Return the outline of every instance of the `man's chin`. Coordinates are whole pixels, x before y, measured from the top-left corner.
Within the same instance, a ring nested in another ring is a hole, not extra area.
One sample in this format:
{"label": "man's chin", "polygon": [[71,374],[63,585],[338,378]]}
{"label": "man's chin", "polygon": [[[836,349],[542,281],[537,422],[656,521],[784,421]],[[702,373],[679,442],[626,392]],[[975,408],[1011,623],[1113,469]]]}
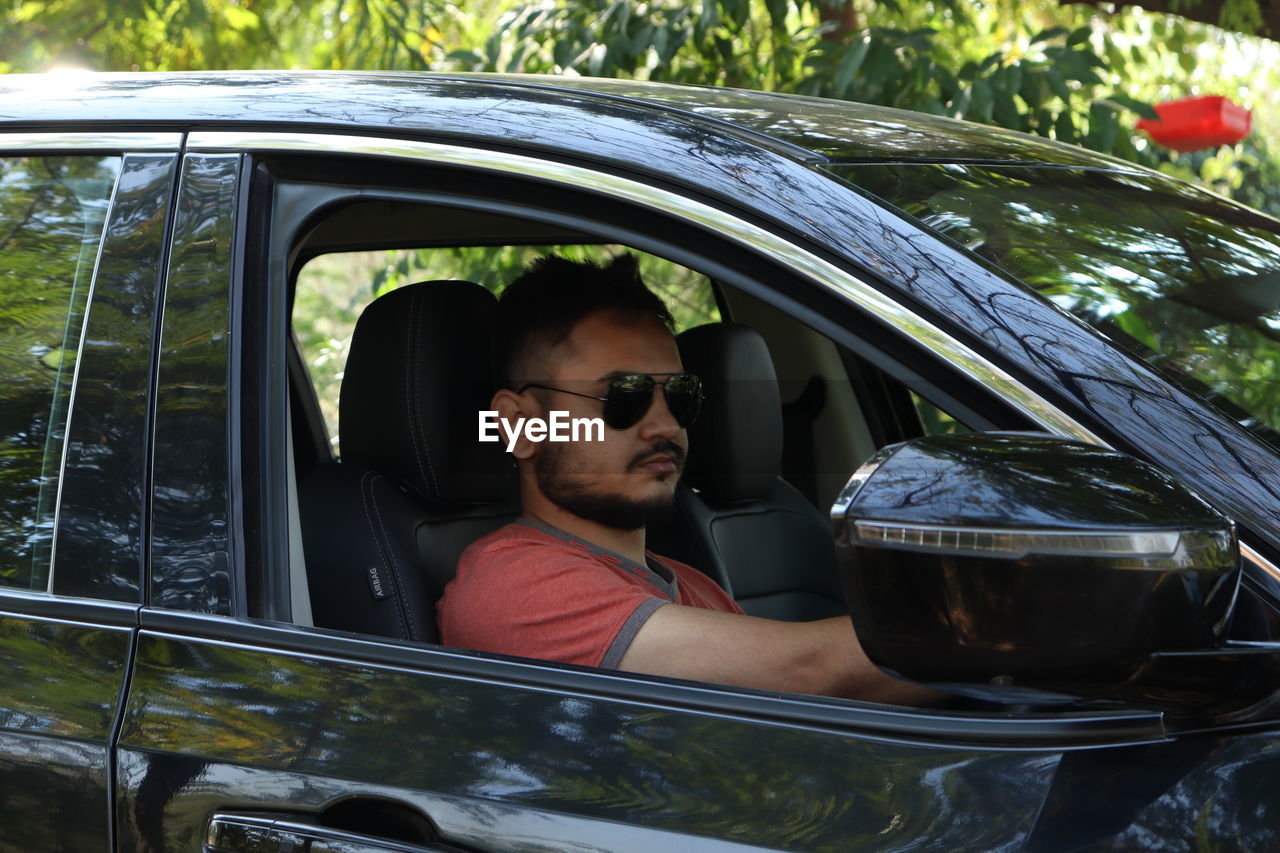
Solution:
{"label": "man's chin", "polygon": [[547,493],[546,497],[563,509],[581,518],[610,528],[631,531],[647,527],[665,519],[673,512],[675,502],[673,493],[667,493],[646,499],[625,498],[614,495],[601,495],[582,492],[569,491],[553,494]]}

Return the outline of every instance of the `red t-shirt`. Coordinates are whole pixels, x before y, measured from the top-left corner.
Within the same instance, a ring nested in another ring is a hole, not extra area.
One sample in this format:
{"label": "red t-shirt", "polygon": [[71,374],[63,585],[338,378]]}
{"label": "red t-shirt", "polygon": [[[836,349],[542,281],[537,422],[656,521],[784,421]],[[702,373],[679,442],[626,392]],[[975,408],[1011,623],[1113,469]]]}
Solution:
{"label": "red t-shirt", "polygon": [[646,552],[647,567],[548,525],[522,518],[474,542],[462,553],[455,578],[447,585],[436,611],[442,643],[449,646],[615,669],[638,631],[652,613],[667,602],[727,612],[742,613],[736,603],[711,579],[687,565]]}

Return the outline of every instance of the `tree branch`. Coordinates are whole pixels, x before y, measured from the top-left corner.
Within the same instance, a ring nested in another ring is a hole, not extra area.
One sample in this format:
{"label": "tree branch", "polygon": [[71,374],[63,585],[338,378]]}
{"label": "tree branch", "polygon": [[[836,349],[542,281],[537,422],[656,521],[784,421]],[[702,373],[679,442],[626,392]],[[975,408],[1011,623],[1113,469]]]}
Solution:
{"label": "tree branch", "polygon": [[[1110,4],[1117,8],[1128,5],[1136,6],[1151,12],[1177,15],[1192,20],[1221,27],[1221,13],[1226,3],[1222,0],[1113,0]],[[1262,24],[1256,32],[1245,34],[1280,41],[1280,0],[1256,0]],[[1070,2],[1080,2],[1097,7],[1108,0],[1059,0],[1064,5]]]}

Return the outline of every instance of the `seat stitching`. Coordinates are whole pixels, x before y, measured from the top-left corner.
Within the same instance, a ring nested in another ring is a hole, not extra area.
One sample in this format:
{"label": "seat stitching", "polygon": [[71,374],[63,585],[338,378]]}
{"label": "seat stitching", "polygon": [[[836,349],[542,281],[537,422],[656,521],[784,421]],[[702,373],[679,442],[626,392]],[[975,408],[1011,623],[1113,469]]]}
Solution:
{"label": "seat stitching", "polygon": [[406,327],[406,336],[405,353],[413,353],[413,357],[405,367],[405,394],[406,416],[408,422],[410,442],[423,484],[426,485],[427,479],[419,448],[418,433],[416,425],[413,392],[417,354],[414,332],[416,323],[417,300],[415,293],[411,301],[409,321]]}
{"label": "seat stitching", "polygon": [[[413,392],[413,408],[411,416],[415,454],[421,449],[426,454],[427,470],[430,474],[430,486],[433,491],[433,497],[438,500],[441,496],[441,492],[432,461],[429,447],[425,439],[424,419],[421,414],[420,383],[413,380],[410,384]],[[411,314],[411,326],[410,330],[414,343],[414,353],[413,364],[409,375],[416,379],[417,372],[421,369],[421,348],[422,338],[420,322],[423,311],[422,305],[425,294],[420,291],[413,295],[414,308]],[[419,455],[418,462],[422,474],[422,461]],[[427,479],[423,476],[424,485]]]}
{"label": "seat stitching", "polygon": [[[372,503],[377,522],[377,530],[381,533],[382,539],[375,535],[375,540],[384,562],[391,569],[391,580],[395,588],[397,606],[396,610],[402,631],[411,639],[417,640],[415,627],[406,617],[410,616],[399,582],[399,573],[386,531],[376,499]],[[372,482],[380,476],[372,472],[366,472],[362,477],[361,494],[367,520],[372,525],[374,519],[370,517],[369,509],[372,496]]]}

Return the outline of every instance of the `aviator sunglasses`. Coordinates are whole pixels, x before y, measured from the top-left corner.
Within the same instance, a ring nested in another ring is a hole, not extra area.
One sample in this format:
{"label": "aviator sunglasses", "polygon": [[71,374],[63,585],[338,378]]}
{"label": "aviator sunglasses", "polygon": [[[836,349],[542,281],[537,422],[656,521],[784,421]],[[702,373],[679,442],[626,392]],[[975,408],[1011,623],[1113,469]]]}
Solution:
{"label": "aviator sunglasses", "polygon": [[656,386],[662,386],[667,407],[681,428],[689,426],[698,417],[703,399],[702,382],[695,374],[681,373],[660,381],[643,374],[619,376],[611,381],[604,397],[572,391],[537,383],[529,383],[520,388],[518,394],[530,388],[539,388],[602,401],[604,405],[602,414],[605,424],[615,430],[625,430],[639,422],[650,409]]}

